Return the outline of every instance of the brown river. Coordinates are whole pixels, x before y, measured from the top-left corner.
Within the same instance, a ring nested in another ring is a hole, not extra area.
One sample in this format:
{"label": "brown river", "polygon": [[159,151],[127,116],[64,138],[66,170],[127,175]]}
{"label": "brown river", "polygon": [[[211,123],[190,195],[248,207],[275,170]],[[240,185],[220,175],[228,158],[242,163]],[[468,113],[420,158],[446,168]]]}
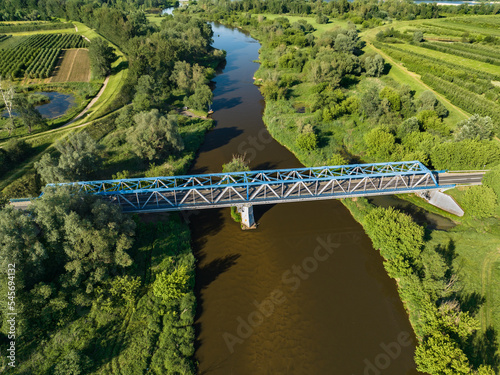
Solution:
{"label": "brown river", "polygon": [[[196,289],[198,301],[196,358],[200,374],[288,374],[403,375],[418,374],[413,358],[416,341],[403,306],[399,299],[395,282],[387,276],[380,257],[361,227],[339,201],[325,201],[258,206],[254,210],[258,226],[256,230],[244,231],[230,218],[230,209],[206,210],[188,214],[195,252],[198,262]],[[287,149],[271,139],[262,120],[264,101],[258,89],[253,83],[253,75],[257,68],[259,43],[241,31],[214,25],[214,47],[227,50],[227,64],[215,80],[213,105],[216,127],[208,134],[192,169],[193,173],[221,172],[222,164],[228,162],[234,154],[246,153],[251,169],[271,169],[301,167],[300,163]]]}

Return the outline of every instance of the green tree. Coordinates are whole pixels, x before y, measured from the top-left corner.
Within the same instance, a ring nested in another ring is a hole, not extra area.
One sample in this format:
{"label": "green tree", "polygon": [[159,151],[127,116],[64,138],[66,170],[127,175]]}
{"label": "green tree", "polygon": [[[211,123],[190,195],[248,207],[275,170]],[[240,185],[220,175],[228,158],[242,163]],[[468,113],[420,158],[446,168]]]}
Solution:
{"label": "green tree", "polygon": [[46,122],[41,115],[36,109],[33,104],[29,102],[27,98],[23,95],[18,95],[14,98],[13,107],[17,113],[23,125],[27,127],[29,133],[33,132],[32,131],[33,127],[38,126],[44,127],[46,124]]}
{"label": "green tree", "polygon": [[424,40],[424,36],[422,31],[420,30],[416,30],[413,34],[413,41],[417,43],[423,42]]}
{"label": "green tree", "polygon": [[34,283],[44,272],[44,262],[48,257],[47,251],[45,247],[40,241],[38,235],[38,229],[32,218],[23,211],[14,209],[10,205],[0,210],[0,265],[6,271],[8,263],[16,263],[16,274],[24,281],[18,281],[28,287],[30,283]]}
{"label": "green tree", "polygon": [[128,252],[132,245],[135,228],[135,224],[131,217],[122,213],[119,206],[103,200],[96,196],[80,192],[74,189],[58,187],[60,188],[45,189],[43,196],[32,203],[31,209],[37,224],[41,229],[46,243],[50,246],[53,272],[61,272],[62,267],[65,271],[64,282],[68,288],[83,286],[87,293],[92,293],[95,287],[106,282],[110,274],[133,264]]}
{"label": "green tree", "polygon": [[222,172],[224,173],[241,172],[246,171],[250,171],[249,164],[248,166],[248,161],[245,160],[245,155],[233,155],[232,160],[222,166]]}
{"label": "green tree", "polygon": [[489,217],[494,215],[495,210],[497,203],[497,197],[493,189],[487,186],[482,185],[480,186],[472,186],[468,188],[464,195],[463,200],[464,207],[466,212],[479,219]]}
{"label": "green tree", "polygon": [[142,112],[135,115],[134,120],[137,126],[130,128],[127,136],[127,140],[130,145],[133,152],[140,157],[144,159],[153,160],[160,159],[179,152],[183,150],[184,146],[182,139],[179,133],[177,121],[175,116],[162,116],[156,108],[148,112]]}
{"label": "green tree", "polygon": [[482,178],[483,185],[487,186],[493,189],[496,195],[499,202],[500,202],[500,165],[493,168],[483,176],[483,180]]}
{"label": "green tree", "polygon": [[346,165],[348,164],[348,160],[340,154],[338,153],[333,153],[327,163],[330,166],[335,166]]}
{"label": "green tree", "polygon": [[402,139],[407,135],[413,132],[418,132],[420,129],[420,125],[418,119],[415,117],[410,117],[401,123],[397,128],[397,138]]}
{"label": "green tree", "polygon": [[369,56],[365,58],[364,63],[366,74],[369,76],[376,77],[380,77],[384,71],[385,66],[385,62],[384,59],[378,54],[373,55],[375,56]]}
{"label": "green tree", "polygon": [[71,350],[71,351],[62,357],[58,362],[55,367],[54,372],[55,375],[80,375],[87,374],[93,362],[86,356],[79,353],[75,350]]}
{"label": "green tree", "polygon": [[312,151],[316,149],[318,144],[318,138],[316,134],[312,125],[308,124],[303,127],[296,140],[297,147],[301,150],[306,151]]}
{"label": "green tree", "polygon": [[417,369],[425,373],[439,375],[465,375],[470,374],[469,362],[466,356],[454,341],[452,341],[448,335],[436,332],[424,340],[417,348],[415,354],[415,361],[417,365]]}
{"label": "green tree", "polygon": [[165,304],[169,304],[180,300],[190,289],[190,283],[192,278],[189,272],[189,268],[186,266],[179,266],[171,273],[164,271],[157,275],[156,279],[153,285],[153,292],[155,296],[162,299]]}
{"label": "green tree", "polygon": [[387,209],[380,207],[372,210],[366,215],[364,225],[367,233],[371,239],[375,248],[380,249],[380,253],[388,263],[392,272],[388,273],[393,277],[397,277],[404,271],[401,267],[406,268],[417,258],[421,250],[423,243],[424,229],[414,222],[411,217],[392,208]]}
{"label": "green tree", "polygon": [[490,117],[482,117],[476,114],[469,118],[458,123],[454,132],[455,138],[458,141],[466,139],[484,140],[490,139],[493,133],[493,123]]}
{"label": "green tree", "polygon": [[32,150],[30,145],[23,139],[11,139],[5,144],[4,149],[10,161],[14,163],[18,163],[26,158],[30,155]]}
{"label": "green tree", "polygon": [[381,161],[388,161],[395,147],[395,137],[391,134],[380,128],[376,128],[365,134],[364,139],[367,149],[368,154],[372,156]]}
{"label": "green tree", "polygon": [[108,75],[111,71],[111,66],[112,62],[116,59],[116,55],[113,48],[104,40],[100,38],[92,39],[89,48],[89,56],[91,65],[92,75],[94,79],[102,78]]}
{"label": "green tree", "polygon": [[184,103],[187,107],[202,111],[207,111],[208,107],[212,102],[213,94],[209,87],[205,85],[202,85],[195,88],[194,94],[184,99]]}
{"label": "green tree", "polygon": [[1,191],[0,193],[0,210],[7,206],[9,204],[9,200]]}
{"label": "green tree", "polygon": [[139,78],[136,88],[135,86],[136,92],[133,99],[133,106],[134,110],[138,112],[148,110],[153,106],[157,104],[157,98],[155,85],[155,81],[150,75],[144,75]]}
{"label": "green tree", "polygon": [[60,153],[60,157],[54,157],[47,153],[43,155],[40,161],[35,163],[35,167],[44,181],[48,183],[53,182],[72,181],[88,179],[99,167],[102,163],[102,159],[99,154],[100,152],[100,146],[85,132],[71,134],[66,140],[56,144],[56,148]]}

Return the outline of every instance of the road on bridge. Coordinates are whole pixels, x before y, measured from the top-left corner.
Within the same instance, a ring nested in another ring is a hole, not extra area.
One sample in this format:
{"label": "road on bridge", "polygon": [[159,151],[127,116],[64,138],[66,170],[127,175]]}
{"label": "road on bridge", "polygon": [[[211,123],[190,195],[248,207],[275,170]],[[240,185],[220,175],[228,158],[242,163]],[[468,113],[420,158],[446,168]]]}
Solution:
{"label": "road on bridge", "polygon": [[473,172],[467,172],[461,173],[455,172],[451,172],[436,174],[437,179],[439,184],[446,185],[452,184],[461,185],[479,185],[482,183],[482,179],[486,171],[475,171]]}

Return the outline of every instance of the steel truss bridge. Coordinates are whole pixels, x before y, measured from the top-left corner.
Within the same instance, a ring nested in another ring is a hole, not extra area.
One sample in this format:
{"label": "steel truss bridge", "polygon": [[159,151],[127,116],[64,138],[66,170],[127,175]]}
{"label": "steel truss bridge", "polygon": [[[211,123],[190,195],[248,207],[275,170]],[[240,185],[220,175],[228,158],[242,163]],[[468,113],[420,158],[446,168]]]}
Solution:
{"label": "steel truss bridge", "polygon": [[72,186],[87,193],[98,195],[120,205],[125,212],[151,212],[174,211],[237,206],[242,214],[244,223],[253,226],[252,205],[342,198],[428,191],[434,189],[447,189],[455,185],[440,185],[436,177],[438,172],[432,172],[419,161],[402,162],[346,165],[305,168],[207,174],[164,177],[92,181],[52,184],[46,186]]}

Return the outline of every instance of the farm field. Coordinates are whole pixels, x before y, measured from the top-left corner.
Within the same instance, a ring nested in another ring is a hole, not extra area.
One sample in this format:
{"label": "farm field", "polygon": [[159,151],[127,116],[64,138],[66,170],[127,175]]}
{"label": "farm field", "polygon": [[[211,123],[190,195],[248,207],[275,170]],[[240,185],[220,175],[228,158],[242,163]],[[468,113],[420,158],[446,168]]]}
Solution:
{"label": "farm field", "polygon": [[88,50],[84,49],[71,49],[69,50],[64,50],[59,63],[54,72],[51,82],[90,82],[90,60],[88,54]]}
{"label": "farm field", "polygon": [[[471,114],[475,113],[490,117],[496,122],[500,122],[500,88],[497,83],[500,79],[500,47],[498,43],[500,36],[498,17],[492,16],[465,17],[397,23],[367,31],[364,36],[370,48],[393,60],[390,75],[400,83],[417,80],[442,96],[453,105]],[[422,32],[424,40],[419,42],[412,38],[417,31]],[[402,69],[407,70],[409,74],[393,74]]]}
{"label": "farm field", "polygon": [[11,79],[15,79],[23,77],[36,78],[48,78],[54,69],[58,59],[61,49],[79,48],[88,46],[88,42],[80,36],[75,34],[39,34],[11,41],[12,37],[5,40],[12,43],[9,48],[0,49],[0,75]]}

